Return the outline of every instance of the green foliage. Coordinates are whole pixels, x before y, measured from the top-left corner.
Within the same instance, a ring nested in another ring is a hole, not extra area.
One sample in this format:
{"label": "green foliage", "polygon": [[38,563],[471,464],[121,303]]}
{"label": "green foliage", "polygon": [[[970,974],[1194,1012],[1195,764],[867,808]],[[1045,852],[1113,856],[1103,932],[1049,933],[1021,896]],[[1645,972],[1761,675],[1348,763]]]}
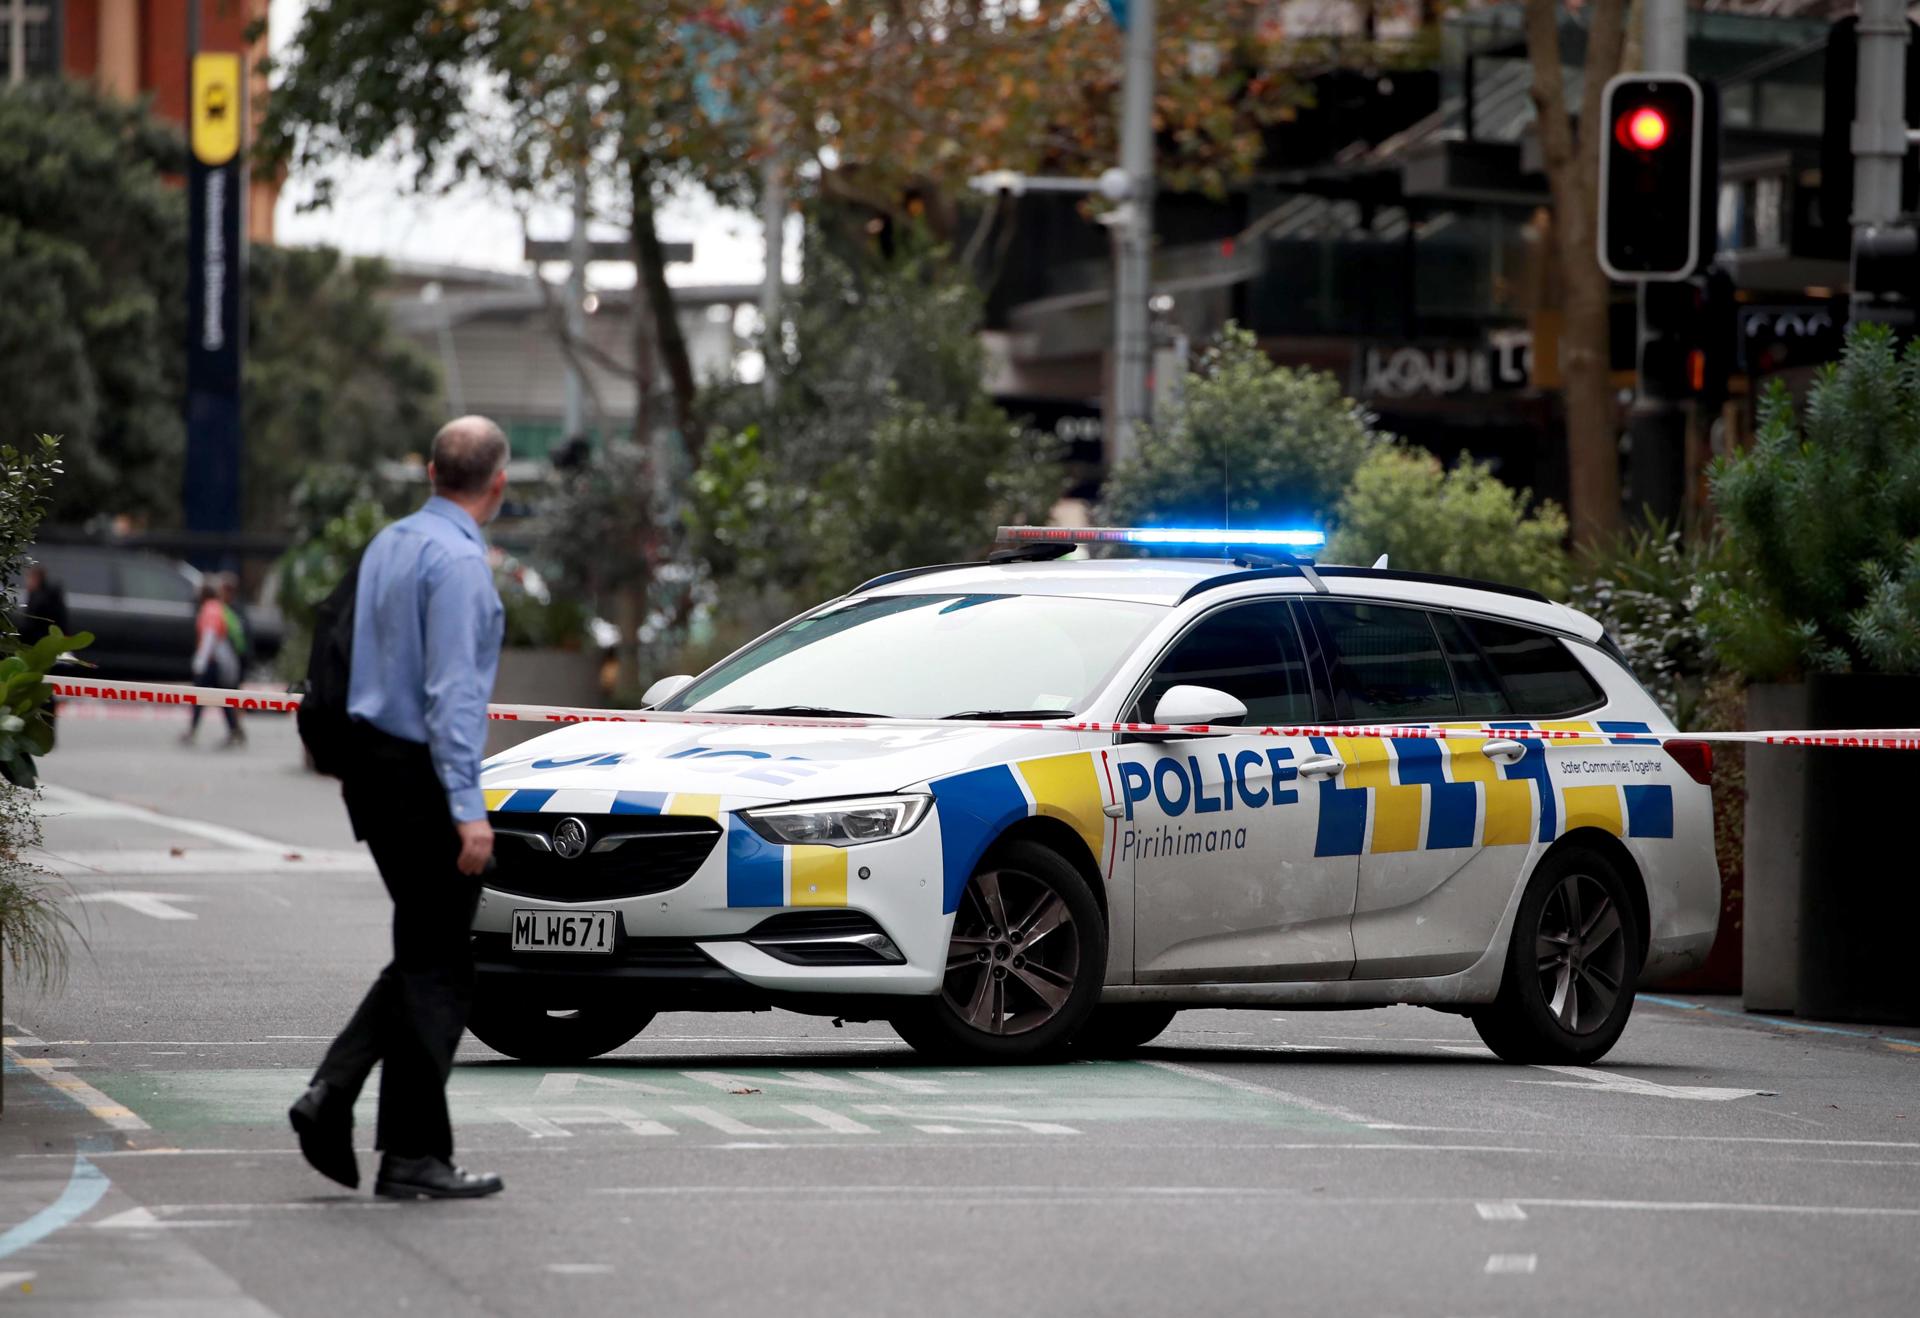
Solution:
{"label": "green foliage", "polygon": [[[16,974],[50,985],[64,968],[69,920],[47,891],[44,872],[25,857],[40,840],[39,823],[33,811],[36,772],[32,757],[52,751],[54,730],[47,714],[52,693],[45,677],[61,657],[82,649],[94,639],[87,633],[69,637],[56,628],[30,647],[22,644],[10,608],[0,631],[0,767],[0,897],[0,949]],[[62,471],[60,440],[44,434],[24,450],[0,444],[0,597],[10,598]]]}
{"label": "green foliage", "polygon": [[1713,582],[1725,571],[1725,548],[1719,541],[1687,543],[1679,531],[1657,523],[1609,541],[1581,556],[1569,603],[1599,620],[1626,656],[1639,680],[1679,727],[1698,727],[1703,711],[1712,703],[1709,689],[1722,672],[1700,613]]}
{"label": "green foliage", "polygon": [[1360,465],[1387,441],[1373,426],[1373,417],[1345,395],[1337,379],[1323,372],[1277,366],[1263,353],[1252,333],[1230,323],[1203,356],[1169,415],[1143,436],[1135,456],[1115,467],[1107,484],[1103,520],[1122,525],[1325,525]]}
{"label": "green foliage", "polygon": [[1912,640],[1920,621],[1920,591],[1915,588],[1914,545],[1920,538],[1920,343],[1910,343],[1902,354],[1885,326],[1863,325],[1850,329],[1841,361],[1824,369],[1811,387],[1802,422],[1783,383],[1776,380],[1762,400],[1756,442],[1750,450],[1718,460],[1710,471],[1714,504],[1726,532],[1729,562],[1702,609],[1723,661],[1753,680],[1789,680],[1810,671],[1920,672],[1920,650]]}
{"label": "green foliage", "polygon": [[1464,459],[1450,470],[1425,451],[1386,446],[1362,461],[1335,510],[1336,529],[1328,548],[1328,560],[1366,565],[1387,552],[1392,567],[1468,577],[1534,589],[1555,598],[1564,594],[1570,569],[1564,546],[1568,523],[1563,511],[1551,501],[1532,502],[1530,491],[1516,491],[1499,481],[1486,464]]}
{"label": "green foliage", "polygon": [[341,464],[366,471],[381,461],[418,451],[432,427],[439,382],[434,364],[416,347],[398,336],[377,297],[389,275],[382,261],[344,258],[331,248],[304,249],[254,246],[248,266],[249,333],[244,405],[246,464],[243,483],[248,526],[261,530],[280,529],[297,483],[317,464]]}
{"label": "green foliage", "polygon": [[292,494],[295,540],[275,568],[279,578],[279,597],[286,628],[280,662],[288,678],[304,677],[316,609],[334,589],[376,533],[392,518],[378,490],[363,473],[350,468],[322,468],[309,473]]}
{"label": "green foliage", "polygon": [[778,385],[770,405],[755,391],[743,391],[717,408],[723,423],[709,440],[694,478],[688,517],[691,548],[733,594],[760,592],[811,600],[847,589],[870,576],[904,566],[979,556],[999,522],[1043,519],[1063,483],[1052,441],[1007,417],[981,389],[978,293],[937,251],[909,249],[888,263],[862,267],[827,251],[816,240],[808,256],[809,278],[792,313],[786,342],[773,360]]}
{"label": "green foliage", "polygon": [[19,428],[64,433],[68,472],[54,496],[55,516],[74,521],[106,511],[142,513],[168,520],[178,508],[178,473],[184,441],[182,418],[186,212],[183,196],[163,176],[184,171],[185,149],[177,134],[140,108],[97,96],[79,83],[45,79],[0,91],[0,391],[8,416]]}
{"label": "green foliage", "polygon": [[74,931],[70,917],[56,901],[46,872],[26,858],[29,851],[43,843],[41,824],[35,808],[37,793],[0,780],[0,964],[17,979],[48,990],[59,983],[68,957],[67,936]]}

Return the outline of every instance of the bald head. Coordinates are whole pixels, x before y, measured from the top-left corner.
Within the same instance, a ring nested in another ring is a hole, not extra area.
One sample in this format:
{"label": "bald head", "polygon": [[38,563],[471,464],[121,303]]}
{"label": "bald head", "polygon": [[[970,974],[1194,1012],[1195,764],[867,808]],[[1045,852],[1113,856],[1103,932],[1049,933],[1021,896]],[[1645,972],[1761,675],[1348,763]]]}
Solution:
{"label": "bald head", "polygon": [[500,427],[486,417],[470,414],[447,422],[434,437],[430,459],[430,470],[435,492],[450,497],[469,499],[485,496],[496,478],[505,468],[509,454],[508,440]]}

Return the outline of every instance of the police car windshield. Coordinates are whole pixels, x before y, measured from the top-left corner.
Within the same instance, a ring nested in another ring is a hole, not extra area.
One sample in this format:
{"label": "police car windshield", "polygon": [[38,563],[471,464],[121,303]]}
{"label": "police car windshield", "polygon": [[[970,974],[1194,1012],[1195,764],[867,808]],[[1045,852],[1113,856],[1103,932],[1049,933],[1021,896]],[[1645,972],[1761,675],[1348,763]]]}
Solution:
{"label": "police car windshield", "polygon": [[977,711],[1082,710],[1166,608],[1155,603],[982,593],[867,597],[833,605],[793,623],[715,669],[663,705],[663,709],[697,711],[786,709],[799,705],[869,713],[879,717],[936,718]]}

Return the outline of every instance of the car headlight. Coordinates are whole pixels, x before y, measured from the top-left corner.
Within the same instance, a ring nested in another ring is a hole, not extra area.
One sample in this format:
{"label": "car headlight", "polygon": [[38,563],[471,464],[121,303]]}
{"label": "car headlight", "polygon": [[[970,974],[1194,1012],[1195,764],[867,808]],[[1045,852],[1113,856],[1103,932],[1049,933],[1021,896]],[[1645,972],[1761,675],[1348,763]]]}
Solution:
{"label": "car headlight", "polygon": [[830,801],[753,809],[738,813],[760,835],[777,844],[847,846],[898,837],[914,829],[931,804],[931,796],[916,794]]}

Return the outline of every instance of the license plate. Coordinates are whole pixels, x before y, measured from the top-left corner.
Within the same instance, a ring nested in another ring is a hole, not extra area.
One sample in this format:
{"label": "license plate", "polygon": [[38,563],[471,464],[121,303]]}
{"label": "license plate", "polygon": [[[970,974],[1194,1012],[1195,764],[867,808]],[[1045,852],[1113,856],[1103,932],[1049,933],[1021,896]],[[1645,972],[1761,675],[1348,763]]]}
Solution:
{"label": "license plate", "polygon": [[562,911],[517,909],[513,912],[511,946],[512,951],[610,953],[613,949],[614,913],[607,911]]}

